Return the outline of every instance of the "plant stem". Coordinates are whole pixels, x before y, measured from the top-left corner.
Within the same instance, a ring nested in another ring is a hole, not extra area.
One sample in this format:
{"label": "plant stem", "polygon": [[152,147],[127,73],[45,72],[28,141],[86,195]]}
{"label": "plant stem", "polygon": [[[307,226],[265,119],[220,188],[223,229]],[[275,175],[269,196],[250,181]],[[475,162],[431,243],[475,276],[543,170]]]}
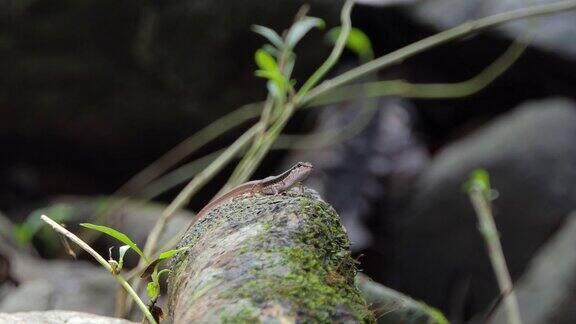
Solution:
{"label": "plant stem", "polygon": [[501,13],[465,23],[453,28],[423,39],[360,66],[329,80],[325,81],[315,88],[311,90],[302,99],[302,104],[309,103],[314,99],[336,88],[377,70],[399,63],[410,57],[432,48],[453,40],[493,27],[516,20],[539,16],[552,14],[576,9],[576,1],[572,0],[530,7],[522,9]]}
{"label": "plant stem", "polygon": [[508,320],[510,324],[522,324],[516,295],[513,290],[513,284],[508,270],[500,241],[498,232],[493,217],[489,199],[485,193],[479,190],[471,190],[469,196],[479,221],[480,229],[488,249],[489,257],[507,310]]}
{"label": "plant stem", "polygon": [[343,7],[341,15],[342,25],[340,34],[331,53],[324,63],[317,70],[306,82],[290,102],[286,103],[280,111],[280,115],[270,128],[251,148],[248,153],[241,161],[228,182],[219,193],[248,180],[257,168],[270,149],[275,140],[276,140],[293,114],[300,106],[298,102],[308,91],[312,87],[333,67],[340,57],[346,44],[351,28],[350,14],[354,3],[352,0],[347,0]]}
{"label": "plant stem", "polygon": [[445,99],[466,97],[481,91],[510,68],[524,52],[534,35],[530,34],[518,38],[515,42],[511,44],[507,50],[486,68],[472,78],[464,81],[452,83],[428,83],[424,84],[412,83],[402,80],[388,80],[365,83],[339,87],[312,101],[308,107],[329,104],[349,100],[355,100],[367,98],[380,97],[393,95],[408,98]]}
{"label": "plant stem", "polygon": [[115,274],[109,263],[97,252],[81,239],[45,215],[42,215],[40,219],[50,225],[54,230],[63,235],[78,245],[84,250],[94,257],[98,263],[100,263],[107,271],[111,273],[118,283],[124,288],[137,304],[147,319],[152,324],[158,324],[144,303],[128,283],[123,276],[119,274]]}
{"label": "plant stem", "polygon": [[[168,219],[172,217],[174,213],[188,203],[191,197],[197,192],[230,162],[247,143],[249,143],[260,130],[261,124],[257,123],[241,136],[230,146],[212,163],[205,169],[194,177],[189,183],[166,208],[161,215],[154,226],[149,235],[144,248],[144,255],[150,255],[154,252],[160,236]],[[144,262],[141,258],[140,263]]]}
{"label": "plant stem", "polygon": [[[258,116],[262,110],[262,103],[258,102],[245,105],[218,119],[186,139],[134,176],[118,189],[112,196],[123,196],[140,189],[201,147],[233,128],[249,120]],[[103,210],[95,215],[93,222],[99,224],[104,224],[113,212],[124,206],[127,199],[119,199],[114,201]],[[93,241],[99,234],[97,232],[82,229],[79,235],[84,240],[89,243]]]}
{"label": "plant stem", "polygon": [[331,53],[327,59],[303,85],[295,96],[294,101],[297,105],[300,100],[323,78],[338,61],[344,48],[345,48],[352,25],[350,16],[354,3],[352,0],[347,0],[342,9],[341,14],[341,21],[342,25],[340,34]]}

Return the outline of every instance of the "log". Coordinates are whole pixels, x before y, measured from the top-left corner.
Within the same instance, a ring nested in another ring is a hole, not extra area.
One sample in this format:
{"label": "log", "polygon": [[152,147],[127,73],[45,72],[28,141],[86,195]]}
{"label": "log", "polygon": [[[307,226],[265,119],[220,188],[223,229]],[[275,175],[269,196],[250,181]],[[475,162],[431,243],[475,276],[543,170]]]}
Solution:
{"label": "log", "polygon": [[173,323],[263,322],[276,321],[283,323],[298,322],[352,323],[363,322],[373,323],[375,319],[353,282],[356,274],[356,261],[350,256],[350,242],[337,214],[332,207],[320,199],[314,191],[307,189],[302,193],[295,188],[281,195],[241,197],[228,202],[214,209],[189,229],[179,246],[188,248],[174,259],[169,277],[168,308]]}

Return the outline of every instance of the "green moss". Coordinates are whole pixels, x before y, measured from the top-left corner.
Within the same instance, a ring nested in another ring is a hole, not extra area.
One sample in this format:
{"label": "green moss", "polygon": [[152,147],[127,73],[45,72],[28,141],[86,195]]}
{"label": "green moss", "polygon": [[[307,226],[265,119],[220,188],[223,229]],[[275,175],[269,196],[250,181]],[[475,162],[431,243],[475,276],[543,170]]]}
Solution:
{"label": "green moss", "polygon": [[225,312],[220,316],[221,323],[228,324],[232,324],[255,323],[261,323],[260,319],[259,319],[257,310],[250,306],[243,306],[241,309],[233,313],[229,312]]}
{"label": "green moss", "polygon": [[[374,322],[374,318],[353,283],[356,272],[355,263],[349,252],[349,241],[334,210],[324,203],[312,201],[304,198],[300,200],[301,213],[305,215],[304,224],[294,235],[295,244],[290,247],[269,247],[264,241],[269,235],[260,235],[251,246],[263,254],[280,254],[281,258],[268,258],[277,263],[268,266],[289,269],[288,273],[260,276],[246,283],[226,298],[244,298],[252,300],[255,305],[273,300],[283,303],[287,303],[301,312],[296,315],[304,321],[310,320],[323,323],[330,323],[337,319],[342,311],[349,312],[359,321]],[[271,235],[269,228],[263,231]]]}

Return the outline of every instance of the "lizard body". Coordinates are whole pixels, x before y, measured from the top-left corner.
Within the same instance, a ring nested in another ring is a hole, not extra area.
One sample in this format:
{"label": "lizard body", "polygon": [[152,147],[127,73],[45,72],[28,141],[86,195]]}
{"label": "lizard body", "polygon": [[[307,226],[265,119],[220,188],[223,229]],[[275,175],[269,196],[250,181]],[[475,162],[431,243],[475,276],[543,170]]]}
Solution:
{"label": "lizard body", "polygon": [[203,217],[211,210],[220,205],[239,196],[250,193],[251,194],[260,193],[266,195],[276,195],[288,190],[293,187],[300,184],[312,172],[313,168],[312,164],[305,162],[299,162],[286,171],[276,176],[270,176],[260,180],[255,180],[247,182],[236,187],[209,202],[206,206],[201,209],[197,214],[190,225],[190,227]]}

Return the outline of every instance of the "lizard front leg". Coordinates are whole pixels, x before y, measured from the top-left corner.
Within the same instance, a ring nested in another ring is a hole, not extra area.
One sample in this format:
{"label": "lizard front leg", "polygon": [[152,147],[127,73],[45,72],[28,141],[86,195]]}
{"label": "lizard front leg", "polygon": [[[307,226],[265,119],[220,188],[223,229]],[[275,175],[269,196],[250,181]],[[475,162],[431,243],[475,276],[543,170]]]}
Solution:
{"label": "lizard front leg", "polygon": [[262,193],[263,191],[262,185],[259,183],[255,183],[251,188],[249,193],[251,197],[252,196],[256,194]]}
{"label": "lizard front leg", "polygon": [[301,195],[305,194],[304,193],[304,188],[302,182],[298,182],[296,185]]}

